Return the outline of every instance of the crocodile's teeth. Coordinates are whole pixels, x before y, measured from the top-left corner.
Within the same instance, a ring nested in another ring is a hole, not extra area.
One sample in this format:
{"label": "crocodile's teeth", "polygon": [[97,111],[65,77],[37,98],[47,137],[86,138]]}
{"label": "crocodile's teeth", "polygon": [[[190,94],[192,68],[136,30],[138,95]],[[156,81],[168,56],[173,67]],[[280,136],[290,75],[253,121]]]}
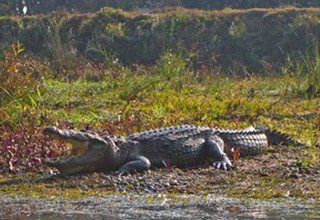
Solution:
{"label": "crocodile's teeth", "polygon": [[48,166],[52,166],[55,167],[67,164],[73,163],[79,158],[72,156],[68,157],[66,157],[61,159],[55,160],[45,159],[44,161]]}
{"label": "crocodile's teeth", "polygon": [[73,157],[71,157],[66,160],[65,161],[66,164],[69,164],[75,161],[75,158]]}

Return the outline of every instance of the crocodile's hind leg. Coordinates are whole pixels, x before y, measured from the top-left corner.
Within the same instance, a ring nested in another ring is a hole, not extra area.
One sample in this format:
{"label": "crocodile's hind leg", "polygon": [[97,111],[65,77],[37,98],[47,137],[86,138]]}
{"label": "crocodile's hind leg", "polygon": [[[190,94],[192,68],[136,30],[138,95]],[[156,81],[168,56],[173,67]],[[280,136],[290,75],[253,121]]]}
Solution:
{"label": "crocodile's hind leg", "polygon": [[211,136],[206,140],[206,144],[208,151],[208,158],[210,162],[213,162],[213,166],[219,169],[227,170],[228,169],[232,167],[232,163],[231,162],[226,155],[223,150],[224,150],[224,143],[222,139],[220,137],[216,136]]}
{"label": "crocodile's hind leg", "polygon": [[135,156],[133,157],[132,157],[130,161],[129,161],[119,168],[119,170],[115,172],[120,175],[127,174],[135,172],[141,172],[149,169],[151,165],[150,160],[143,156]]}

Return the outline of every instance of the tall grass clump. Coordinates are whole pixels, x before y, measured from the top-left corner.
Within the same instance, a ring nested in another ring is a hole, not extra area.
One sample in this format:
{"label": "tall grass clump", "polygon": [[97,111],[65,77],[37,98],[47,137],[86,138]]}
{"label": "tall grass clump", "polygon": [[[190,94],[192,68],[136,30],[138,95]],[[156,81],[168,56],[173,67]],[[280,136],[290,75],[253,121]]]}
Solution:
{"label": "tall grass clump", "polygon": [[132,78],[126,82],[125,88],[120,96],[123,99],[129,100],[136,96],[143,91],[154,88],[163,89],[168,86],[174,86],[176,87],[180,85],[184,77],[183,76],[187,69],[187,63],[185,59],[180,55],[174,54],[169,51],[165,51],[158,62],[155,66],[151,68],[150,74],[141,76],[126,76]]}
{"label": "tall grass clump", "polygon": [[8,101],[16,101],[24,99],[30,99],[30,94],[37,91],[40,86],[38,79],[39,75],[34,69],[33,63],[27,61],[25,62],[19,58],[19,55],[25,50],[18,41],[16,44],[12,45],[11,50],[7,50],[4,54],[4,60],[2,64],[3,67],[0,73],[0,99],[2,104]]}
{"label": "tall grass clump", "polygon": [[313,52],[308,52],[304,54],[298,59],[294,60],[289,56],[287,60],[287,65],[282,68],[282,72],[289,83],[288,88],[290,91],[304,97],[311,98],[320,96],[320,55],[318,46],[315,46]]}
{"label": "tall grass clump", "polygon": [[46,68],[41,62],[36,59],[31,59],[21,55],[25,51],[22,45],[18,42],[11,46],[11,48],[4,52],[4,59],[0,63],[0,126],[8,126],[15,125],[22,122],[22,120],[27,118],[23,115],[32,108],[34,109],[38,108],[38,100],[43,94],[45,89],[44,82],[43,84],[46,72]]}
{"label": "tall grass clump", "polygon": [[175,78],[183,78],[183,73],[185,73],[187,65],[186,59],[183,58],[182,55],[176,54],[171,53],[171,51],[165,51],[162,56],[159,63],[156,65],[153,72],[164,80],[170,81],[171,80]]}

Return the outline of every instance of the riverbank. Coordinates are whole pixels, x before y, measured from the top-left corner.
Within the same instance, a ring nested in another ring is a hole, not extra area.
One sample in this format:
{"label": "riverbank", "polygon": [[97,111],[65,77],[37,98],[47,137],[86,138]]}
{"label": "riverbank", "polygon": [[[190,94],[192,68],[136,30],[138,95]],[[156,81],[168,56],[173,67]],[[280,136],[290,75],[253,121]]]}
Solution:
{"label": "riverbank", "polygon": [[[0,161],[1,181],[19,178],[23,180],[0,186],[1,195],[43,197],[72,197],[109,195],[115,192],[149,193],[208,194],[222,194],[228,197],[240,197],[264,199],[279,197],[319,198],[319,150],[314,144],[319,143],[320,121],[319,111],[320,103],[316,68],[319,63],[297,63],[291,62],[288,68],[282,70],[281,76],[256,76],[240,77],[220,73],[194,72],[187,68],[187,61],[181,56],[166,52],[156,65],[151,67],[136,66],[134,70],[123,67],[100,69],[87,67],[78,80],[69,81],[44,74],[42,78],[31,77],[29,81],[25,81],[24,75],[11,72],[16,68],[25,71],[30,63],[26,60],[15,59],[6,66],[6,90],[1,97],[3,103],[0,109]],[[243,128],[254,125],[265,125],[287,134],[311,146],[301,148],[272,146],[262,155],[234,161],[235,169],[228,172],[217,170],[209,166],[182,170],[171,167],[119,178],[113,175],[91,174],[51,180],[47,182],[38,182],[33,184],[32,180],[45,177],[54,172],[43,164],[43,159],[54,159],[72,150],[63,143],[56,141],[42,135],[43,128],[48,125],[54,125],[62,129],[71,128],[92,131],[102,135],[126,135],[145,130],[183,124],[228,128]],[[306,72],[302,76],[294,66],[300,64]],[[16,86],[22,89],[17,91]]]}
{"label": "riverbank", "polygon": [[234,162],[235,168],[229,171],[218,170],[211,166],[196,167],[187,169],[169,168],[150,170],[143,173],[129,175],[120,177],[114,174],[98,173],[66,177],[45,178],[49,176],[48,171],[40,174],[30,173],[10,175],[6,174],[1,175],[2,184],[0,186],[0,194],[3,196],[11,196],[36,197],[50,199],[82,199],[88,197],[94,197],[107,196],[120,193],[151,194],[159,195],[163,193],[167,194],[188,195],[205,195],[212,194],[221,195],[231,198],[253,198],[257,199],[286,198],[309,198],[320,199],[320,194],[317,189],[320,187],[320,170],[319,162],[311,163],[306,167],[301,160],[305,151],[313,152],[317,158],[320,152],[319,149],[304,149],[291,147],[273,146],[268,149],[266,153],[254,157],[241,159]]}

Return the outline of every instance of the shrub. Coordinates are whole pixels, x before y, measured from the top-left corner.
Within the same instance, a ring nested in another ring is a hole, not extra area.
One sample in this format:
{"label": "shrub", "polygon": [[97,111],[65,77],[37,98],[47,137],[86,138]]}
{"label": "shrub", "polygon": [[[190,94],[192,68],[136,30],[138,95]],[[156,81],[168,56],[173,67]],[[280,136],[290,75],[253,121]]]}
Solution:
{"label": "shrub", "polygon": [[19,58],[19,54],[21,54],[24,50],[21,44],[18,42],[13,45],[11,50],[7,50],[4,54],[4,60],[3,64],[2,72],[0,72],[0,98],[2,105],[7,102],[13,101],[18,102],[21,100],[30,99],[31,97],[30,95],[38,90],[41,84],[41,80],[42,73],[36,69],[38,67],[33,65],[35,61],[25,62]]}
{"label": "shrub", "polygon": [[309,98],[317,96],[320,96],[320,58],[319,49],[317,44],[312,52],[308,52],[301,56],[299,59],[293,60],[289,57],[288,58],[287,66],[281,69],[285,76],[290,80],[289,89],[298,94]]}

